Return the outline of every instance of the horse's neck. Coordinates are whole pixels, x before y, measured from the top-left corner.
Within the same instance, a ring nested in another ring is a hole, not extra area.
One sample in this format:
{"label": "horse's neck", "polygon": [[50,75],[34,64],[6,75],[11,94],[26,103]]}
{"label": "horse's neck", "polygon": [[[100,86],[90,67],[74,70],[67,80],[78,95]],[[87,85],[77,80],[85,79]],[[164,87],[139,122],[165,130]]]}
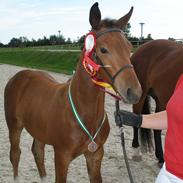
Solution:
{"label": "horse's neck", "polygon": [[80,61],[77,66],[77,68],[72,80],[71,88],[72,92],[72,97],[74,101],[75,104],[77,104],[78,109],[82,114],[83,110],[82,112],[83,108],[87,114],[88,115],[93,117],[94,118],[101,118],[104,113],[104,103],[105,97],[104,92],[99,89],[92,81],[89,75],[85,70]]}

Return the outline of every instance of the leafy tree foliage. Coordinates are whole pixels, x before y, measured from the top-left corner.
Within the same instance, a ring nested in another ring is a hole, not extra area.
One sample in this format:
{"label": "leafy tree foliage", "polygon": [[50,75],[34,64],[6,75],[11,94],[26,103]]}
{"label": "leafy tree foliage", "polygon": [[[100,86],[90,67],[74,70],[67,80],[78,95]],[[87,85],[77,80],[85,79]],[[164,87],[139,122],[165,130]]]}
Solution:
{"label": "leafy tree foliage", "polygon": [[5,45],[4,44],[0,42],[0,47],[5,47]]}

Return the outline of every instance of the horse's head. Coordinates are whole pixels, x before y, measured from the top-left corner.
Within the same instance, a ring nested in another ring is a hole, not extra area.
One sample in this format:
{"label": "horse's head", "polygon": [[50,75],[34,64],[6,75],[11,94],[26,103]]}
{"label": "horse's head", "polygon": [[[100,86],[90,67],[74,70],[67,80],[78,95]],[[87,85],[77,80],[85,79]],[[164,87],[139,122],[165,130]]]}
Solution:
{"label": "horse's head", "polygon": [[[91,42],[90,37],[86,46],[89,50],[92,42],[94,48],[90,50],[92,54],[91,57],[94,61],[99,67],[100,69],[97,67],[97,77],[112,85],[115,91],[123,98],[125,102],[130,103],[136,103],[140,99],[142,92],[141,87],[135,73],[130,61],[130,55],[132,47],[130,43],[125,37],[122,31],[125,27],[132,14],[133,8],[129,11],[130,12],[118,20],[109,20],[107,19],[101,20],[101,15],[100,11],[98,7],[98,3],[95,3],[90,10],[90,15],[89,20],[92,28],[91,32],[95,34],[96,40],[92,40]],[[95,70],[95,64],[94,67]]]}

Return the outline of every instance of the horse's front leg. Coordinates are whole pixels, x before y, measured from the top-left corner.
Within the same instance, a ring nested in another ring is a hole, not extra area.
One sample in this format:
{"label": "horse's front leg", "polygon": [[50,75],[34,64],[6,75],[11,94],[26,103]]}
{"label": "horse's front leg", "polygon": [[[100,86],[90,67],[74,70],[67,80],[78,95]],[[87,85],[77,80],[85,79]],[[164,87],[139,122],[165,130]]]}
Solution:
{"label": "horse's front leg", "polygon": [[101,163],[104,153],[104,151],[103,146],[101,147],[95,152],[94,153],[88,152],[84,154],[86,159],[87,166],[89,178],[91,183],[100,183],[102,182],[101,171]]}
{"label": "horse's front leg", "polygon": [[55,175],[56,173],[55,182],[58,183],[66,183],[68,168],[70,161],[71,161],[70,154],[69,154],[65,152],[63,151],[65,150],[59,149],[58,149],[54,147],[55,155]]}

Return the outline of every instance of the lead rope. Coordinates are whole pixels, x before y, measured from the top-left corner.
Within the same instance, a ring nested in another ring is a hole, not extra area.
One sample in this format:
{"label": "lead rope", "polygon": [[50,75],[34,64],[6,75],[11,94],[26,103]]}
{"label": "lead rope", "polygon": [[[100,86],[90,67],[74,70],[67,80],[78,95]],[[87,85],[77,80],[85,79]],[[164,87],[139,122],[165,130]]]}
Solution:
{"label": "lead rope", "polygon": [[[124,130],[124,128],[122,124],[118,127],[120,128],[121,139],[121,143],[123,151],[125,162],[127,170],[129,177],[131,183],[134,183],[132,175],[129,164],[127,155],[125,145]],[[119,107],[119,100],[116,100],[115,104],[116,108],[116,113],[119,117],[120,116],[119,113],[120,108]]]}

